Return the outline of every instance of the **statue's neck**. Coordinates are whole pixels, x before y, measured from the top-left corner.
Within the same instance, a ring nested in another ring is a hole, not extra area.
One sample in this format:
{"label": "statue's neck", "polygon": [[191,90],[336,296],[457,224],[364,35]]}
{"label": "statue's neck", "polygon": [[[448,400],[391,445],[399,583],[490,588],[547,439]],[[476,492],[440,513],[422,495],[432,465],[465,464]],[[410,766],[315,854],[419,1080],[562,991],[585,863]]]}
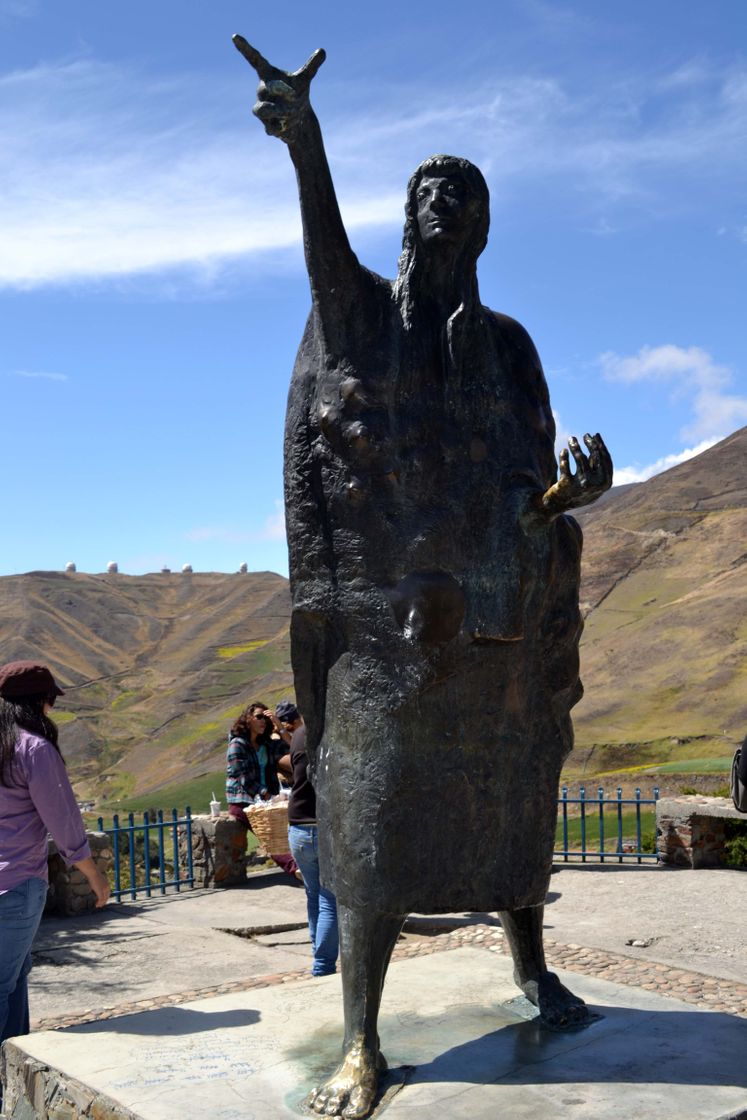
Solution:
{"label": "statue's neck", "polygon": [[472,270],[466,272],[460,262],[451,255],[440,254],[427,260],[422,280],[421,296],[435,311],[439,318],[446,320],[463,304],[471,303],[477,299],[477,278]]}

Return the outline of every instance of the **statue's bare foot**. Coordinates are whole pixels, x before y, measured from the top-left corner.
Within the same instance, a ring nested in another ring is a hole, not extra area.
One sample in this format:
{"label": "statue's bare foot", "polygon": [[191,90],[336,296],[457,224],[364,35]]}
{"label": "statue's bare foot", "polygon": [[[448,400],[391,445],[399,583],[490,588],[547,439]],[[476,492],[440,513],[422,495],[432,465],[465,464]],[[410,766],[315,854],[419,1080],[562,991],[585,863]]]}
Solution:
{"label": "statue's bare foot", "polygon": [[309,1094],[307,1103],[312,1111],[326,1116],[341,1117],[345,1120],[362,1120],[372,1110],[378,1087],[378,1075],[387,1069],[386,1060],[380,1052],[375,1053],[361,1044],[354,1044],[347,1053],[342,1063],[329,1080]]}
{"label": "statue's bare foot", "polygon": [[529,981],[520,986],[526,996],[539,1010],[542,1024],[554,1030],[567,1030],[585,1026],[596,1018],[590,1012],[585,1002],[565,987],[554,973],[547,971],[536,981]]}

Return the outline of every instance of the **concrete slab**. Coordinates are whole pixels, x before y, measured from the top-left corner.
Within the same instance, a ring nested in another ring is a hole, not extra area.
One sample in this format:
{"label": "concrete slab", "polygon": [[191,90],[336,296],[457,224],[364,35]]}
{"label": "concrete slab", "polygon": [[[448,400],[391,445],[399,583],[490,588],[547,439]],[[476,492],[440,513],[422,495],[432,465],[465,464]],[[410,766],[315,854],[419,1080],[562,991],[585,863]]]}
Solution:
{"label": "concrete slab", "polygon": [[[151,999],[264,975],[296,970],[311,962],[306,920],[305,890],[289,879],[287,885],[279,875],[269,875],[260,882],[227,891],[197,891],[126,904],[116,904],[81,919],[44,918],[33,948],[34,967],[29,978],[31,1013],[35,1020],[102,1011],[142,999]],[[297,939],[287,945],[277,940],[261,944],[258,939],[246,939],[257,930],[290,930],[298,930]],[[241,938],[226,930],[239,930],[247,935]]]}
{"label": "concrete slab", "polygon": [[[566,943],[576,943],[644,961],[661,963],[743,983],[747,973],[747,931],[743,917],[747,912],[747,875],[743,871],[723,869],[688,869],[651,865],[594,864],[556,864],[551,880],[544,915],[544,927],[547,937]],[[448,915],[410,915],[405,928],[413,931],[451,929],[477,923],[489,925],[500,925],[496,914],[465,913]],[[634,941],[645,941],[645,947],[633,946]]]}
{"label": "concrete slab", "polygon": [[[722,869],[675,869],[662,866],[598,865],[563,865],[552,875],[543,922],[547,937],[565,943],[572,942],[644,960],[666,964],[744,983],[747,976],[747,872]],[[649,942],[645,949],[630,945],[634,939]]]}
{"label": "concrete slab", "polygon": [[[553,1035],[525,1017],[524,1001],[517,1002],[509,960],[485,950],[461,949],[397,962],[391,966],[381,1016],[382,1043],[393,1069],[380,1113],[388,1120],[429,1120],[440,1115],[453,1120],[592,1118],[639,1120],[665,1112],[682,1120],[719,1120],[747,1115],[746,1029],[744,1021],[642,991],[567,973],[562,979],[604,1016],[583,1032]],[[293,1120],[307,1091],[334,1067],[339,1053],[341,1013],[339,976],[227,995],[55,1032],[39,1032],[5,1047],[10,1079],[6,1096],[14,1117],[45,1116],[52,1097],[57,1115],[80,1115],[64,1103],[72,1098],[98,1103],[94,1114],[144,1120],[173,1120],[174,1115],[210,1115],[212,1120]]]}

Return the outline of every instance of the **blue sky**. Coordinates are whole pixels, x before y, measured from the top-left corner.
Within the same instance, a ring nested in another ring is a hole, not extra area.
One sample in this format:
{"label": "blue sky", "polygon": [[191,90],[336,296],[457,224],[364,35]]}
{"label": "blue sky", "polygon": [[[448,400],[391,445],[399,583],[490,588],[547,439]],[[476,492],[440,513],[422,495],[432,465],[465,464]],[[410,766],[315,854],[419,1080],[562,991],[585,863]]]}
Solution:
{"label": "blue sky", "polygon": [[62,568],[70,559],[83,571],[102,571],[110,559],[132,574],[190,562],[196,570],[287,569],[282,523],[282,427],[288,381],[309,303],[292,169],[284,146],[266,135],[251,113],[256,82],[229,39],[238,30],[279,66],[296,69],[318,45],[328,52],[312,91],[350,239],[364,264],[391,277],[397,264],[406,178],[423,157],[438,151],[467,156],[483,168],[492,193],[492,233],[479,267],[482,302],[517,317],[531,332],[543,360],[561,435],[601,430],[615,459],[618,482],[646,477],[747,424],[747,346],[744,327],[747,256],[747,4],[740,0],[685,4],[678,0],[519,0],[343,3],[134,0],[117,6],[96,0],[0,0],[0,376],[5,497],[0,573]]}

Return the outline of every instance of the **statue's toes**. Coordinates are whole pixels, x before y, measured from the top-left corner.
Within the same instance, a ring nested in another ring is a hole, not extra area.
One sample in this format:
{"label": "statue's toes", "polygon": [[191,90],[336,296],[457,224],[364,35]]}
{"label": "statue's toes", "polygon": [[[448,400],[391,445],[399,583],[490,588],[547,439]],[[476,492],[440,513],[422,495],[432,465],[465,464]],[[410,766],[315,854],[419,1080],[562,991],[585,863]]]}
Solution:
{"label": "statue's toes", "polygon": [[347,1107],[345,1107],[342,1113],[343,1120],[361,1120],[369,1115],[374,1103],[375,1091],[369,1087],[363,1086],[357,1086],[351,1093]]}
{"label": "statue's toes", "polygon": [[322,1087],[313,1089],[307,1099],[307,1105],[310,1109],[319,1114],[324,1114],[329,1097],[329,1092],[323,1085]]}
{"label": "statue's toes", "polygon": [[348,1099],[348,1092],[341,1087],[328,1084],[315,1089],[309,1094],[306,1102],[308,1108],[319,1115],[338,1117],[345,1115],[343,1111]]}
{"label": "statue's toes", "polygon": [[566,988],[553,973],[548,973],[539,986],[539,1007],[542,1021],[547,1026],[556,1030],[566,1030],[586,1024],[592,1017],[584,1001]]}

